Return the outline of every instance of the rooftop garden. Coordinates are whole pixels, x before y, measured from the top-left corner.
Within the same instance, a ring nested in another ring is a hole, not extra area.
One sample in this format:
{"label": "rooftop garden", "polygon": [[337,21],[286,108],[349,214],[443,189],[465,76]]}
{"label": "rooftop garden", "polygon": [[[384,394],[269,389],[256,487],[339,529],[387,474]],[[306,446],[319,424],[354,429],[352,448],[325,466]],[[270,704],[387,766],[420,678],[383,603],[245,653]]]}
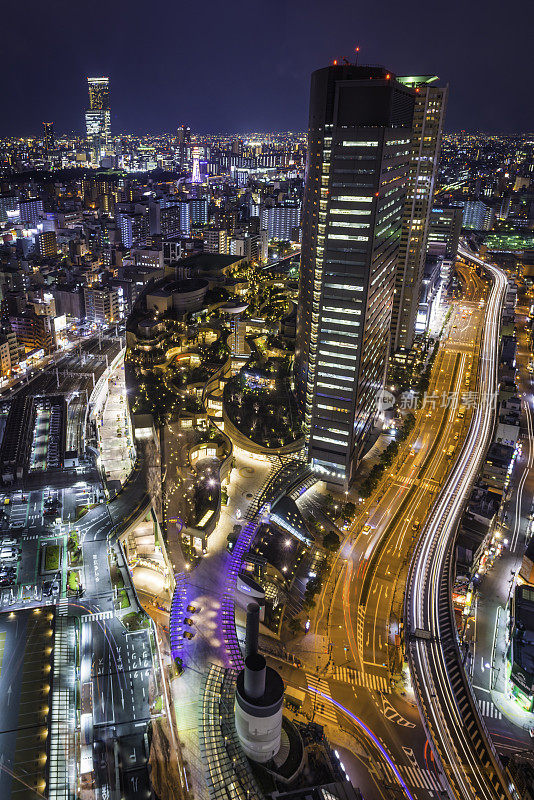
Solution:
{"label": "rooftop garden", "polygon": [[290,444],[301,437],[301,428],[295,400],[289,384],[289,374],[290,358],[286,357],[253,357],[241,370],[238,374],[228,381],[224,389],[223,400],[224,408],[230,420],[238,430],[260,446],[276,448]]}

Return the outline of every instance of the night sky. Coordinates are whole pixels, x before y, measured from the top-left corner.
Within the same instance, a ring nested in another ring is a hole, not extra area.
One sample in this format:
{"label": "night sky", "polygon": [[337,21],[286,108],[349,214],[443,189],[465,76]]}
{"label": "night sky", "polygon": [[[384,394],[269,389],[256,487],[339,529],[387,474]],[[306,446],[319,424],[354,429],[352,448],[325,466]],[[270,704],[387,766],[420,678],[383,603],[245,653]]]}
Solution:
{"label": "night sky", "polygon": [[83,112],[87,104],[86,76],[108,75],[111,80],[112,132],[155,133],[175,130],[178,124],[187,122],[195,133],[300,130],[307,128],[309,78],[312,71],[344,56],[352,59],[355,45],[360,44],[360,63],[380,63],[398,74],[436,74],[451,85],[446,129],[510,133],[534,131],[532,44],[534,5],[530,0],[348,0],[214,0],[150,2],[143,0],[90,0],[86,3],[61,0],[8,2],[2,11],[0,135],[39,134],[42,120],[54,121],[57,132],[84,130]]}

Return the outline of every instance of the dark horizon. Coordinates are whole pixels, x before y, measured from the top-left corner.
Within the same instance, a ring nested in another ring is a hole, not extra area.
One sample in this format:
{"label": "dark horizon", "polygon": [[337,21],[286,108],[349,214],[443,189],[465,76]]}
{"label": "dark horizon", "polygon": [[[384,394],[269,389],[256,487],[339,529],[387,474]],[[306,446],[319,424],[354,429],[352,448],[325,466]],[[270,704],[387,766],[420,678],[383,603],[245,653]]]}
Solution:
{"label": "dark horizon", "polygon": [[[506,135],[520,135],[534,130],[529,97],[531,7],[515,3],[517,13],[502,14],[502,6],[495,1],[466,3],[453,0],[445,8],[423,8],[413,0],[400,5],[386,0],[376,9],[351,6],[341,0],[284,3],[274,0],[266,7],[263,3],[238,1],[225,8],[209,0],[201,5],[168,7],[159,15],[147,16],[145,3],[119,1],[112,5],[94,0],[90,15],[57,1],[52,7],[28,0],[23,27],[14,6],[6,8],[4,45],[0,60],[4,76],[1,136],[40,136],[42,120],[54,122],[57,133],[84,133],[84,113],[88,102],[86,76],[109,75],[113,134],[128,132],[139,137],[154,131],[173,133],[181,122],[190,125],[192,132],[232,131],[303,132],[307,129],[310,74],[316,69],[345,57],[353,61],[355,45],[360,45],[359,63],[383,63],[396,74],[435,74],[450,87],[445,129],[449,132],[485,132]],[[492,48],[498,48],[498,58],[492,57]]]}

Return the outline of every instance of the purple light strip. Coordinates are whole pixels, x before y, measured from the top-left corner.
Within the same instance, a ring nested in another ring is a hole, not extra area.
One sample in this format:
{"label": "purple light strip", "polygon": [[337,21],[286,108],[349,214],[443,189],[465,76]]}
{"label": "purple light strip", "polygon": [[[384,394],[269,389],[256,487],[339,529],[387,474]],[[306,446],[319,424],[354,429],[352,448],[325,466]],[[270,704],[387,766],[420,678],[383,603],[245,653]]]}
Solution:
{"label": "purple light strip", "polygon": [[395,775],[398,781],[409,800],[414,800],[414,799],[393,761],[384,747],[374,733],[367,727],[363,721],[338,702],[308,684],[308,690],[315,693],[331,703],[349,717],[354,722],[363,729],[382,754]]}
{"label": "purple light strip", "polygon": [[183,629],[183,622],[182,617],[184,613],[185,605],[186,581],[184,572],[175,574],[175,587],[172,600],[169,622],[169,626],[171,645],[171,651],[173,659],[179,657],[183,649],[183,641],[182,637]]}
{"label": "purple light strip", "polygon": [[244,554],[248,550],[257,530],[257,523],[249,522],[242,530],[236,542],[227,566],[226,590],[221,605],[222,626],[223,638],[229,657],[229,666],[239,669],[245,668],[237,636],[235,624],[235,606],[234,595],[238,575],[242,565]]}

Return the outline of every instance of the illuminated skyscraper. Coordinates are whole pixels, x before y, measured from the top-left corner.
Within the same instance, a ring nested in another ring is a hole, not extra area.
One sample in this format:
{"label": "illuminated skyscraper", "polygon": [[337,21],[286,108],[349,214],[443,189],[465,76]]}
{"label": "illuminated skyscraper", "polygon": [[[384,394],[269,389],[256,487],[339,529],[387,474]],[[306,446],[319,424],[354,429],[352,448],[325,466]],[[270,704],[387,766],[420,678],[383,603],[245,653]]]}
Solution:
{"label": "illuminated skyscraper", "polygon": [[406,202],[403,213],[403,224],[397,269],[392,318],[392,349],[409,348],[413,345],[414,335],[425,262],[434,188],[438,165],[442,130],[448,87],[433,86],[436,76],[398,77],[400,83],[415,88],[415,101]]}
{"label": "illuminated skyscraper", "polygon": [[54,126],[53,122],[43,122],[43,140],[44,148],[47,153],[54,148]]}
{"label": "illuminated skyscraper", "polygon": [[85,115],[87,138],[91,145],[92,157],[94,162],[99,163],[101,156],[109,145],[111,136],[110,113],[109,84],[109,78],[105,77],[98,78],[87,78],[89,95],[89,107]]}
{"label": "illuminated skyscraper", "polygon": [[193,165],[192,174],[192,184],[201,184],[200,167],[200,157],[202,153],[202,149],[198,147],[193,147],[192,150]]}
{"label": "illuminated skyscraper", "polygon": [[299,406],[303,415],[308,459],[321,477],[342,490],[351,483],[366,437],[375,419],[377,394],[382,389],[390,346],[390,327],[396,264],[398,255],[409,161],[415,90],[404,85],[382,67],[362,67],[347,64],[320,69],[312,74],[308,140],[308,158],[302,224],[302,246],[295,362],[295,384]]}
{"label": "illuminated skyscraper", "polygon": [[110,110],[109,81],[109,77],[102,77],[98,78],[87,78],[88,86],[90,106],[90,110]]}
{"label": "illuminated skyscraper", "polygon": [[191,131],[189,127],[185,125],[181,125],[178,129],[177,134],[177,159],[180,167],[185,168],[188,162],[189,154],[191,146]]}

